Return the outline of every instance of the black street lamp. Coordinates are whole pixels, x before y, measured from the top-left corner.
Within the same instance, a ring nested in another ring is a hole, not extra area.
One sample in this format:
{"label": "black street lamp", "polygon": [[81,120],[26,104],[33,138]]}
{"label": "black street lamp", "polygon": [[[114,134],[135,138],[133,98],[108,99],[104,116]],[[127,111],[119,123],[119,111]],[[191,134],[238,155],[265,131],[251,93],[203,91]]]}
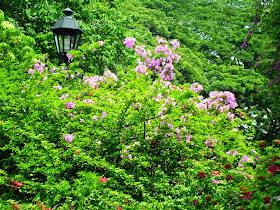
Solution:
{"label": "black street lamp", "polygon": [[73,12],[68,6],[63,12],[65,15],[65,17],[59,19],[51,30],[53,33],[55,41],[58,54],[60,61],[65,62],[63,63],[69,64],[69,62],[66,55],[69,51],[74,49],[74,50],[78,49],[78,47],[82,32],[76,19],[70,16],[74,13]]}

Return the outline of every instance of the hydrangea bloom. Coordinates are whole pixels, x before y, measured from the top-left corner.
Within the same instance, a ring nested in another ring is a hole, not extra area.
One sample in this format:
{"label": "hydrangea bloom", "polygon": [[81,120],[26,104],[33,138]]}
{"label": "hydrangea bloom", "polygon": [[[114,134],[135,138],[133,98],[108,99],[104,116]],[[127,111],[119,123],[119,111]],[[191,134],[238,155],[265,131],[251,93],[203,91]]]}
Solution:
{"label": "hydrangea bloom", "polygon": [[124,41],[123,44],[126,45],[127,48],[133,48],[133,47],[135,43],[136,39],[131,37],[127,37]]}

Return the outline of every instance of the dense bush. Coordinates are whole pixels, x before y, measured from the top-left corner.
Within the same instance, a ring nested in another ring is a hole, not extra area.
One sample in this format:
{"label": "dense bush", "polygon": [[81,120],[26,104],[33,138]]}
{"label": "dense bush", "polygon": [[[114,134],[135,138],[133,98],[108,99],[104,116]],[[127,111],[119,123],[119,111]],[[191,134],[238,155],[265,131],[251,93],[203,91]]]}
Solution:
{"label": "dense bush", "polygon": [[[0,130],[1,167],[0,172],[0,208],[5,209],[154,209],[236,209],[245,207],[249,209],[266,208],[276,209],[280,202],[279,179],[280,164],[279,155],[279,139],[270,143],[254,141],[254,128],[251,121],[237,105],[234,95],[230,92],[212,91],[206,99],[199,95],[203,88],[199,83],[179,85],[168,81],[178,65],[174,55],[178,47],[178,42],[165,43],[164,39],[155,52],[142,56],[143,48],[135,46],[139,58],[137,68],[121,68],[116,75],[108,69],[100,75],[92,74],[84,63],[95,55],[85,51],[70,52],[71,64],[67,67],[53,65],[45,55],[36,55],[33,50],[34,40],[20,33],[11,23],[4,21],[0,12],[0,43],[1,67]],[[92,47],[105,53],[112,48],[106,44],[93,43]],[[135,40],[130,38],[126,40],[126,46],[132,48]],[[160,60],[157,64],[151,64],[148,57],[153,61]]]}

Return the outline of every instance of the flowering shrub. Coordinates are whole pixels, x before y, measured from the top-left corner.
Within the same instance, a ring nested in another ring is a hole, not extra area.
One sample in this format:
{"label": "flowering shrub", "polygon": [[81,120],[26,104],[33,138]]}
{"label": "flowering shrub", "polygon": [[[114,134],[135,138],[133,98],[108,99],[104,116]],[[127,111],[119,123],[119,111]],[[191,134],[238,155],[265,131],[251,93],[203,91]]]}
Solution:
{"label": "flowering shrub", "polygon": [[[0,78],[1,85],[5,87],[1,93],[0,122],[1,151],[0,188],[0,208],[5,209],[95,209],[155,209],[199,209],[225,208],[229,209],[248,208],[276,208],[279,204],[279,173],[280,175],[279,140],[270,145],[252,141],[250,132],[254,132],[251,120],[240,116],[234,96],[229,92],[212,92],[207,99],[198,94],[202,88],[198,84],[194,85],[198,92],[189,84],[179,85],[168,80],[174,76],[171,67],[179,58],[175,51],[179,46],[178,41],[171,41],[171,50],[165,40],[158,37],[159,44],[166,43],[156,48],[155,58],[143,47],[134,47],[142,58],[146,73],[132,70],[119,71],[117,75],[109,71],[96,75],[82,70],[73,60],[68,69],[55,66],[41,55],[34,55],[27,64],[23,61],[21,71],[13,67],[15,61],[7,61],[8,69],[2,68],[4,77]],[[247,132],[243,132],[243,127],[247,127]],[[152,72],[156,77],[150,78]],[[11,78],[6,75],[16,75]]]}

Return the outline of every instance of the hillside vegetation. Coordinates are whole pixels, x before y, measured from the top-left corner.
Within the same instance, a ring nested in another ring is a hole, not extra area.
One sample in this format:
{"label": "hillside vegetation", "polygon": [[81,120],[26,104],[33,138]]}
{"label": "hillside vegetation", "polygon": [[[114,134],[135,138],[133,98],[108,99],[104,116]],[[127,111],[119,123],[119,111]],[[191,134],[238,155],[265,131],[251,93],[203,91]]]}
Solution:
{"label": "hillside vegetation", "polygon": [[[169,1],[129,0],[101,1],[89,0],[45,1],[30,0],[12,1],[3,0],[1,4],[0,18],[0,209],[7,209],[220,209],[277,209],[280,203],[279,100],[278,66],[279,32],[273,26],[279,18],[277,11],[279,3],[271,0],[259,5],[257,1]],[[70,6],[84,33],[80,49],[68,53],[70,64],[58,64],[51,28],[60,16],[66,4]]]}

